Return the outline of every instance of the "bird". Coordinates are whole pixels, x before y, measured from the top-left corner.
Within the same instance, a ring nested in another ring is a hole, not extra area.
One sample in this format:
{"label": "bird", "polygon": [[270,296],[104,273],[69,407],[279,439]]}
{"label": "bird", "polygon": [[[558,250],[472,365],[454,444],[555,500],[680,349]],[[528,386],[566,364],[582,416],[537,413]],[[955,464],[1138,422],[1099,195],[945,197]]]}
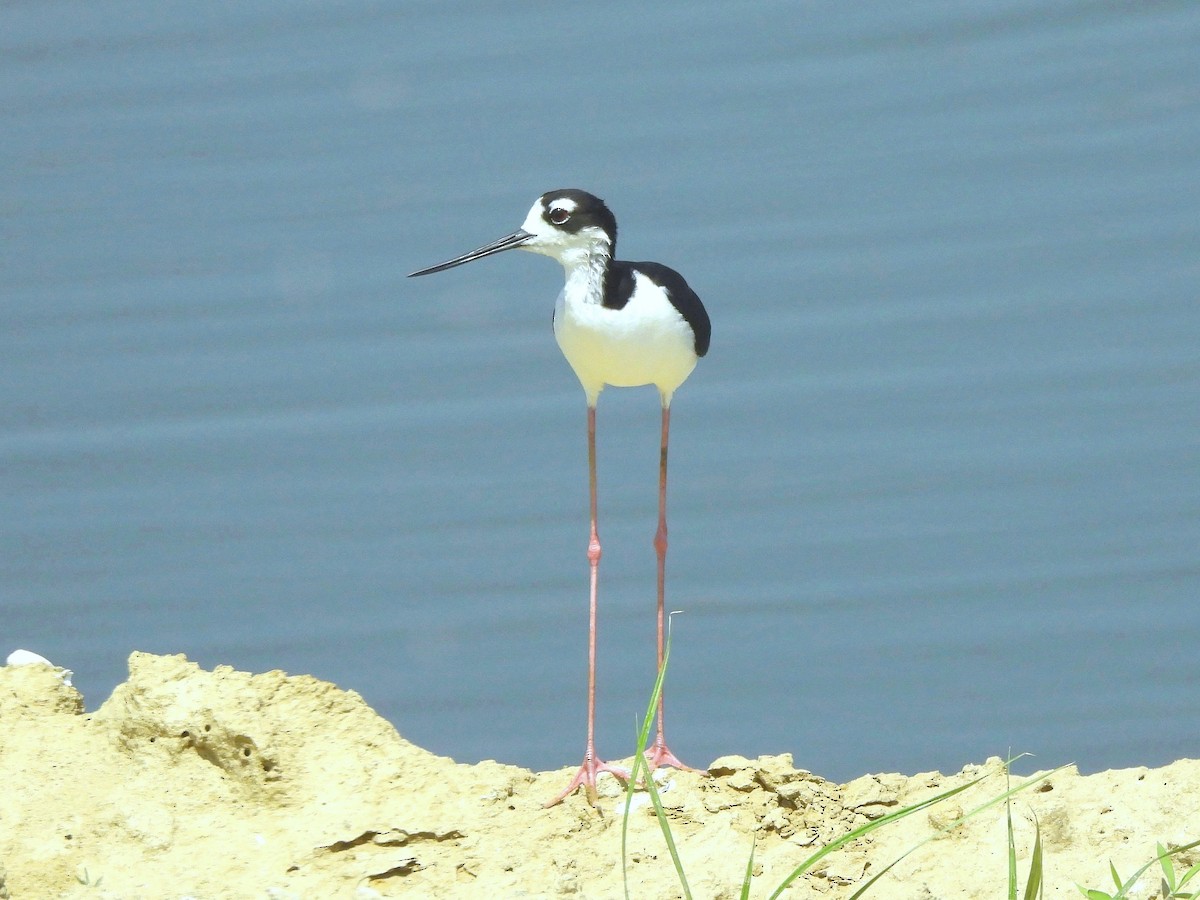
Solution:
{"label": "bird", "polygon": [[[596,408],[603,388],[655,385],[661,401],[661,420],[657,528],[653,541],[657,559],[657,667],[661,672],[664,649],[665,565],[668,543],[666,496],[671,399],[709,349],[712,325],[702,301],[678,272],[659,263],[616,260],[617,219],[601,198],[580,189],[559,189],[546,192],[534,202],[520,229],[451,260],[410,273],[410,277],[432,274],[514,248],[551,257],[563,266],[566,281],[554,305],[553,330],[557,343],[583,389],[587,407],[587,443],[590,527],[586,554],[589,567],[589,655],[587,729],[584,761],[566,789],[544,805],[553,807],[582,786],[590,804],[597,803],[596,779],[604,771],[626,782],[630,773],[599,758],[595,748],[597,597],[601,547],[597,525]],[[645,752],[649,769],[665,766],[689,770],[668,747],[664,736],[663,701],[660,693],[655,741]]]}

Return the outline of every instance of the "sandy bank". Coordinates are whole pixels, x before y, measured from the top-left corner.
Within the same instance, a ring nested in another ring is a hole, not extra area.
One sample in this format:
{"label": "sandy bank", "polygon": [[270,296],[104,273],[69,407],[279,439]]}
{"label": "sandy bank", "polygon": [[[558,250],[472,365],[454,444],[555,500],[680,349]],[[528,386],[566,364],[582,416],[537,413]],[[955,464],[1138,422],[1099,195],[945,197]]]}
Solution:
{"label": "sandy bank", "polygon": [[[548,811],[540,805],[564,785],[573,770],[539,773],[492,762],[464,766],[410,744],[354,694],[307,676],[200,669],[182,657],[134,653],[129,677],[95,713],[84,714],[82,697],[44,665],[0,667],[0,898],[136,898],[537,897],[614,898],[622,896],[619,801],[613,781],[596,811],[579,795]],[[663,796],[696,898],[735,898],[752,840],[757,842],[754,897],[765,897],[807,854],[857,825],[999,766],[997,760],[956,774],[870,775],[840,786],[793,767],[790,756],[718,759],[708,774],[672,773]],[[1082,776],[1072,768],[1056,774],[1014,802],[1021,870],[1026,871],[1036,813],[1045,845],[1048,897],[1079,897],[1075,883],[1107,888],[1110,860],[1126,875],[1153,856],[1156,841],[1182,843],[1200,838],[1200,761],[1183,760],[1161,769],[1129,769]],[[922,847],[890,871],[868,895],[883,898],[995,898],[1003,894],[1007,869],[1003,806]],[[906,819],[828,857],[784,896],[839,898],[963,811],[1004,790],[1000,774],[948,803]],[[640,900],[681,895],[653,812],[640,808],[633,814],[629,834],[631,894]],[[1156,880],[1147,878],[1139,897],[1152,897]]]}

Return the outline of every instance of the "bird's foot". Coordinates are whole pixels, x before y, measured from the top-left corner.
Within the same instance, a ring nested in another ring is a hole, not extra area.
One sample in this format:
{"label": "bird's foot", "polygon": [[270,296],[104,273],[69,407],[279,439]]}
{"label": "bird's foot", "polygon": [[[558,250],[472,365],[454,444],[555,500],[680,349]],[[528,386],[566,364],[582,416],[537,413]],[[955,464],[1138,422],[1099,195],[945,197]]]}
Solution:
{"label": "bird's foot", "polygon": [[621,767],[613,766],[598,759],[593,752],[589,752],[585,757],[583,764],[565,790],[550,801],[544,804],[544,809],[558,804],[580,787],[584,788],[589,805],[596,806],[598,801],[598,797],[596,785],[597,776],[601,773],[608,772],[618,779],[622,784],[627,784],[629,777],[629,772]]}
{"label": "bird's foot", "polygon": [[681,762],[667,746],[661,732],[656,739],[654,745],[645,751],[646,760],[650,771],[665,766],[684,771],[699,771]]}

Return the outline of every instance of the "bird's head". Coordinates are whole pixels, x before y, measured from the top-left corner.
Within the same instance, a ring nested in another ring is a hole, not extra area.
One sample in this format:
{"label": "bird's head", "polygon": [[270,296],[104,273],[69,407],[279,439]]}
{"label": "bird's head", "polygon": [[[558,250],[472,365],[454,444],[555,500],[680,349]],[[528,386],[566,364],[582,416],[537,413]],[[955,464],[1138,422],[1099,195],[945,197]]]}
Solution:
{"label": "bird's head", "polygon": [[561,189],[544,193],[533,205],[520,229],[468,253],[434,266],[411,273],[410,277],[438,272],[509,249],[521,249],[555,258],[567,268],[572,268],[598,256],[611,258],[615,252],[617,229],[615,217],[600,198],[579,189]]}

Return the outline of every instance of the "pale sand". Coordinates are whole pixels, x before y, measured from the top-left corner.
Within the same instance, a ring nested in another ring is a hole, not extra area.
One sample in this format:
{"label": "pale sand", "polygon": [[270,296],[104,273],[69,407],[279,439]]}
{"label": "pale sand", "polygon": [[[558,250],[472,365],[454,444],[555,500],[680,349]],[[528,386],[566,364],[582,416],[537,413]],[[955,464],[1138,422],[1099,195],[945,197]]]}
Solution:
{"label": "pale sand", "polygon": [[[567,782],[574,769],[539,774],[494,762],[463,766],[409,744],[355,694],[307,676],[200,669],[183,658],[134,653],[129,678],[96,713],[84,714],[81,696],[44,665],[0,667],[0,897],[24,898],[467,898],[621,898],[621,824],[616,784],[606,777],[599,811],[578,794],[548,811],[541,806]],[[840,786],[798,769],[787,755],[753,760],[725,756],[706,774],[669,772],[663,797],[696,900],[736,898],[752,841],[756,841],[753,897],[765,897],[807,854],[859,824],[988,771],[1001,772],[998,759],[956,774],[874,775]],[[1200,838],[1200,761],[1182,760],[1162,769],[1131,769],[1081,776],[1072,767],[1019,795],[1013,806],[1021,876],[1027,871],[1036,813],[1045,845],[1046,897],[1079,898],[1076,883],[1111,890],[1110,861],[1126,876],[1153,856],[1156,842],[1180,844]],[[915,851],[884,876],[866,896],[881,898],[996,898],[1004,895],[1007,871],[1004,808],[1002,804]],[[999,773],[981,786],[831,854],[783,896],[839,898],[960,814],[1005,789]],[[661,832],[651,812],[642,806],[631,817],[628,842],[631,896],[640,900],[682,896]],[[1157,897],[1156,869],[1145,877],[1134,898]]]}

